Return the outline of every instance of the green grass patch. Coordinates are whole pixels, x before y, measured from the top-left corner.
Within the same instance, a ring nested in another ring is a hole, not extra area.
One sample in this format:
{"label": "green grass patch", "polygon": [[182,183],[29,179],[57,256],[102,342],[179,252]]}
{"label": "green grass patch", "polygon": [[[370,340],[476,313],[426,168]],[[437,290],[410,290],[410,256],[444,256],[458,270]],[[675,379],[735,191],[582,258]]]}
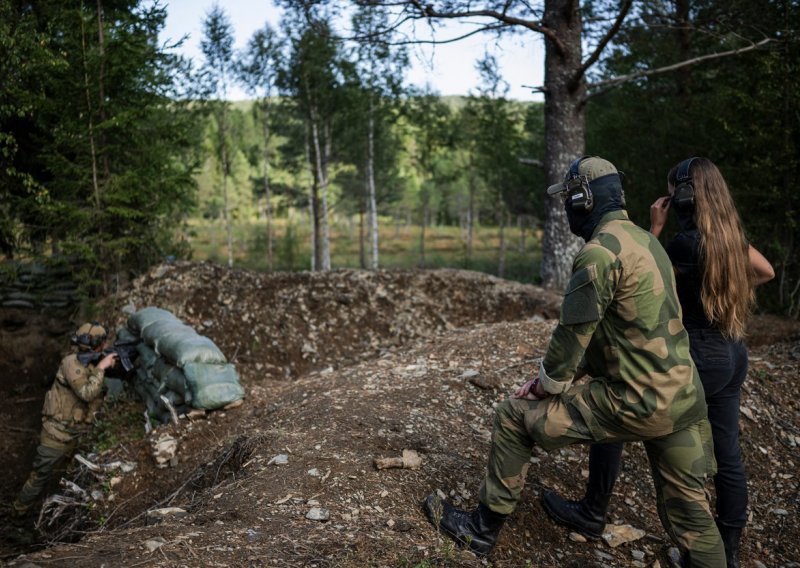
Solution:
{"label": "green grass patch", "polygon": [[[386,269],[437,268],[461,268],[499,276],[500,234],[498,227],[476,227],[474,231],[472,254],[467,256],[465,231],[455,226],[441,226],[427,227],[425,231],[424,256],[421,241],[421,226],[397,224],[387,218],[379,229],[380,267]],[[298,271],[310,269],[311,240],[309,223],[282,218],[273,221],[273,271]],[[517,226],[505,229],[506,253],[503,278],[529,283],[538,283],[541,257],[541,234],[527,229],[523,234]],[[232,231],[234,266],[261,271],[268,270],[266,222],[262,221],[236,222]],[[227,263],[227,238],[223,222],[197,219],[190,223],[189,242],[194,260]],[[360,268],[359,238],[357,221],[344,220],[330,225],[330,249],[332,268]]]}

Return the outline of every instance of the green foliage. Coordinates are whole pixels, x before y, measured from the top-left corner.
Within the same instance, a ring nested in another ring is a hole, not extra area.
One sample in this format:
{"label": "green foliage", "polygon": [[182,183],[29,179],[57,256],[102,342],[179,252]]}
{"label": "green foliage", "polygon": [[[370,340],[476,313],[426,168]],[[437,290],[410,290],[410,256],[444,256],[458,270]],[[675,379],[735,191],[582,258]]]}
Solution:
{"label": "green foliage", "polygon": [[35,7],[4,1],[0,2],[3,24],[0,28],[0,44],[9,50],[3,61],[15,66],[2,75],[15,78],[12,89],[4,89],[0,113],[3,207],[9,204],[0,227],[0,238],[7,256],[43,256],[54,252],[69,258],[86,289],[107,288],[116,273],[143,269],[166,253],[163,245],[176,230],[195,187],[191,175],[195,163],[198,137],[189,109],[172,97],[180,62],[158,47],[157,35],[165,20],[164,8],[133,1],[105,2],[100,18],[95,5],[73,6],[53,1],[37,2]]}
{"label": "green foliage", "polygon": [[[706,0],[691,3],[691,11],[670,13],[643,10],[637,23],[618,36],[618,43],[604,63],[606,75],[618,75],[749,45],[743,30],[758,39],[766,36],[780,39],[768,48],[706,62],[629,83],[591,99],[587,150],[609,157],[625,174],[626,198],[634,220],[645,227],[649,224],[649,205],[666,191],[667,171],[684,158],[695,155],[706,156],[720,167],[733,195],[747,234],[754,246],[764,252],[776,268],[777,278],[758,291],[761,306],[800,317],[800,223],[800,194],[792,189],[800,171],[800,116],[791,109],[800,94],[798,43],[789,40],[794,32],[789,23],[798,21],[800,10],[796,3],[756,4],[742,1],[724,2]],[[684,18],[689,24],[682,28],[668,25]],[[691,33],[692,26],[707,29],[713,33]],[[759,32],[750,31],[752,22],[758,21]]]}

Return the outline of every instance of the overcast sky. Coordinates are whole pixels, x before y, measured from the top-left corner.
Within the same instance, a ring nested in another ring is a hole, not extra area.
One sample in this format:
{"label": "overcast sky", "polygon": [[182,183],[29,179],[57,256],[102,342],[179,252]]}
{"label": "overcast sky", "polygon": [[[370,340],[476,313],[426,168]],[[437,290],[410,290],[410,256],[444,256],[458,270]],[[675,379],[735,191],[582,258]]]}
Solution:
{"label": "overcast sky", "polygon": [[[533,94],[528,86],[540,86],[543,81],[543,44],[539,34],[529,33],[504,38],[498,43],[494,38],[481,33],[456,43],[434,46],[413,46],[411,53],[411,67],[407,75],[407,82],[419,86],[429,84],[442,95],[465,95],[477,88],[478,76],[473,65],[488,47],[500,64],[503,76],[509,87],[508,98],[520,100],[542,100],[541,94]],[[202,58],[199,45],[202,33],[202,21],[214,4],[214,0],[163,0],[168,14],[165,27],[160,37],[161,41],[176,40],[186,35],[187,39],[179,50],[183,55],[193,58],[199,64]],[[234,30],[236,49],[243,49],[253,33],[267,22],[277,29],[281,12],[268,0],[226,0],[219,3],[227,13]],[[470,30],[453,24],[440,34],[440,38],[456,37]],[[244,91],[236,87],[230,94],[233,100],[248,98]],[[422,34],[427,26],[418,24],[418,29]]]}

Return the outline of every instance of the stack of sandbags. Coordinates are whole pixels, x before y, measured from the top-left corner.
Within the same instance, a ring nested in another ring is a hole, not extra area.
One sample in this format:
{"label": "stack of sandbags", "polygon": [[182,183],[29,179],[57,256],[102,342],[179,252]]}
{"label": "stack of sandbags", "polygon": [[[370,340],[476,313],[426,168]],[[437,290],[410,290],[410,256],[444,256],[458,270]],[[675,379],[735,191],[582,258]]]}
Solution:
{"label": "stack of sandbags", "polygon": [[[170,418],[170,404],[179,414],[186,411],[191,407],[209,410],[219,408],[243,398],[244,391],[239,382],[238,374],[219,349],[209,338],[199,335],[192,327],[185,324],[169,311],[153,307],[147,307],[131,315],[127,322],[127,327],[118,332],[118,339],[143,339],[137,348],[140,355],[134,389],[145,401],[149,413],[166,423]],[[164,402],[165,397],[169,405]]]}

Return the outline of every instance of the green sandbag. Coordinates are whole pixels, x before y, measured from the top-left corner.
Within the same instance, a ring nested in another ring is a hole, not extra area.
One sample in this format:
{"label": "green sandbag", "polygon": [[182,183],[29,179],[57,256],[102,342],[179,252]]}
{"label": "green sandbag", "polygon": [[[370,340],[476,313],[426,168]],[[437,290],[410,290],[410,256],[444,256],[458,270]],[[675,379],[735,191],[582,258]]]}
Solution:
{"label": "green sandbag", "polygon": [[130,316],[127,322],[127,326],[136,336],[141,336],[143,330],[149,325],[157,321],[170,320],[181,322],[170,312],[161,308],[151,307],[146,307]]}
{"label": "green sandbag", "polygon": [[165,320],[155,321],[146,326],[142,332],[142,339],[149,345],[155,347],[160,339],[172,334],[197,334],[192,328],[176,319],[174,320]]}
{"label": "green sandbag", "polygon": [[192,333],[172,333],[158,339],[156,343],[156,350],[160,355],[178,366],[183,368],[190,363],[222,364],[226,363],[226,359],[220,350],[209,338],[198,335],[192,331]]}
{"label": "green sandbag", "polygon": [[186,389],[186,380],[183,371],[179,368],[166,362],[163,358],[158,358],[154,365],[152,370],[153,374],[160,382],[164,388],[174,391],[184,397]]}
{"label": "green sandbag", "polygon": [[196,408],[210,410],[222,407],[243,398],[245,393],[239,382],[239,375],[232,364],[209,364],[187,363],[183,368],[187,383],[192,394],[191,404]]}
{"label": "green sandbag", "polygon": [[126,327],[120,327],[116,333],[116,341],[121,342],[132,342],[136,341],[140,338],[132,332]]}
{"label": "green sandbag", "polygon": [[142,367],[147,370],[152,368],[158,359],[158,355],[156,353],[152,348],[148,346],[143,343],[139,343],[136,348],[140,355],[139,362],[138,366]]}

